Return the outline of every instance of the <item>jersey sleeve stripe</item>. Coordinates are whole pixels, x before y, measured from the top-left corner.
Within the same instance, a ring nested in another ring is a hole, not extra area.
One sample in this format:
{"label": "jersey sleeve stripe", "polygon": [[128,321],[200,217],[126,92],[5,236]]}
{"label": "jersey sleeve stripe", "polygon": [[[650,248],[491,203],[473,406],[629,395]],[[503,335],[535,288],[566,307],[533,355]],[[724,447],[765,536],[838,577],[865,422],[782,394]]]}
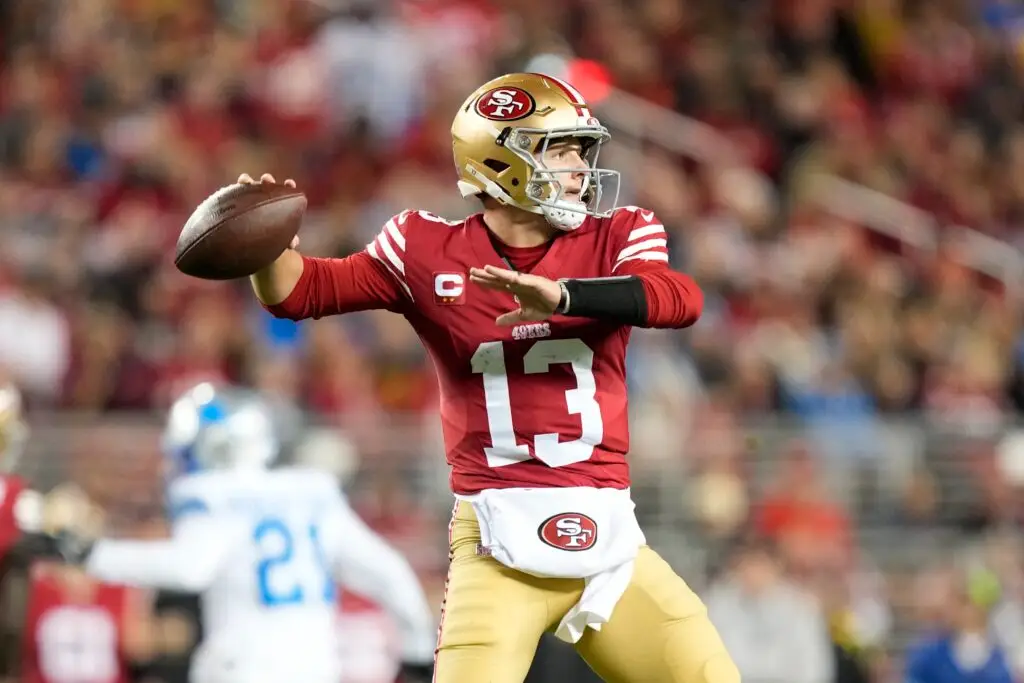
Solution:
{"label": "jersey sleeve stripe", "polygon": [[383,252],[395,270],[402,274],[404,279],[405,272],[404,263],[402,259],[394,249],[383,232],[377,237],[376,241]]}
{"label": "jersey sleeve stripe", "polygon": [[396,247],[404,253],[406,246],[405,238],[396,226],[394,219],[390,219],[385,225],[384,229],[390,237]]}
{"label": "jersey sleeve stripe", "polygon": [[634,260],[656,261],[669,262],[669,255],[663,251],[646,251],[620,259],[615,263],[612,269],[613,272],[621,265],[626,262]]}
{"label": "jersey sleeve stripe", "polygon": [[632,242],[641,238],[657,234],[665,234],[665,230],[663,224],[653,224],[633,229],[629,234],[626,242]]}
{"label": "jersey sleeve stripe", "polygon": [[383,264],[388,272],[399,284],[411,300],[413,297],[411,291],[404,279],[404,271],[400,274],[391,263],[380,255],[380,251],[377,246],[377,242],[380,241],[386,245],[386,240],[382,240],[380,235],[376,240],[368,244],[366,248],[367,253],[373,258]]}
{"label": "jersey sleeve stripe", "polygon": [[650,250],[654,250],[659,248],[663,249],[667,248],[667,239],[650,239],[632,244],[622,249],[615,258],[617,262],[640,252]]}

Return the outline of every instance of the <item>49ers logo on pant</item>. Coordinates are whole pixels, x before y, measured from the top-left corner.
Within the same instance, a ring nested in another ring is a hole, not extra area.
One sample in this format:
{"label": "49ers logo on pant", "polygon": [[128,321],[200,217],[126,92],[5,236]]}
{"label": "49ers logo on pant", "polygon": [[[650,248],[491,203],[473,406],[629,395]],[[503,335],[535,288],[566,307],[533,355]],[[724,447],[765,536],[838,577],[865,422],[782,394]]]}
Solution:
{"label": "49ers logo on pant", "polygon": [[556,548],[569,551],[580,551],[588,549],[593,546],[597,538],[597,526],[593,519],[580,513],[562,513],[548,518],[538,527],[538,536],[545,543]]}

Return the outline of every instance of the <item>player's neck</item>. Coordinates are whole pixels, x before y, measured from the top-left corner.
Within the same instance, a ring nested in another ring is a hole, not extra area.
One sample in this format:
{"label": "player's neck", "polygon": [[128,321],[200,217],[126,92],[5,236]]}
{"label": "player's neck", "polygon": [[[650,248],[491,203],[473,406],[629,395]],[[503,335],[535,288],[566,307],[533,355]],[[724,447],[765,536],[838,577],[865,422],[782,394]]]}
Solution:
{"label": "player's neck", "polygon": [[553,239],[558,231],[545,220],[542,216],[525,212],[517,212],[522,215],[514,215],[499,208],[484,210],[483,219],[486,226],[500,242],[510,247],[517,248],[537,247],[546,243]]}

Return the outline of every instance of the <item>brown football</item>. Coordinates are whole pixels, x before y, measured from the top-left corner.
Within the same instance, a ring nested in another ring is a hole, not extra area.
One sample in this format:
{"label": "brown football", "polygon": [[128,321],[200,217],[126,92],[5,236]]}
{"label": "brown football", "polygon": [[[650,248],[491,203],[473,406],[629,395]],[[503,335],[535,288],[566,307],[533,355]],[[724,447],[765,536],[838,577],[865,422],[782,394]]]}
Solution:
{"label": "brown football", "polygon": [[234,184],[220,189],[201,203],[187,221],[178,238],[174,263],[180,271],[194,277],[211,280],[227,280],[248,276],[271,264],[288,248],[299,229],[307,204],[305,195],[293,187],[269,183],[254,184]]}

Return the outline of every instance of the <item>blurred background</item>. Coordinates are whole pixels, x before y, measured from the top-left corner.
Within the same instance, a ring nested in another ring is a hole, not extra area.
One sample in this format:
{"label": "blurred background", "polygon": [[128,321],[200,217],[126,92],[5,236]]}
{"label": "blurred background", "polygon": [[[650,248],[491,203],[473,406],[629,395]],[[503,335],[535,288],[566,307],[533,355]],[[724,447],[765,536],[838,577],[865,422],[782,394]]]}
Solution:
{"label": "blurred background", "polygon": [[[358,314],[300,325],[270,319],[245,284],[206,283],[177,274],[170,257],[183,220],[202,199],[243,172],[295,179],[311,200],[301,243],[306,254],[343,256],[358,250],[399,210],[418,207],[457,219],[476,209],[457,196],[448,133],[454,110],[477,85],[505,71],[536,70],[564,77],[584,92],[614,136],[603,163],[624,171],[623,202],[653,208],[668,229],[676,267],[693,274],[706,292],[706,313],[693,330],[636,332],[631,350],[634,492],[649,540],[704,597],[749,683],[896,682],[909,679],[905,655],[932,632],[980,633],[1024,675],[1024,496],[1024,349],[1021,278],[1024,266],[1024,4],[1010,0],[354,0],[319,5],[305,0],[0,0],[0,367],[25,393],[32,431],[23,473],[41,488],[75,480],[106,506],[126,535],[163,534],[163,502],[157,437],[171,396],[202,379],[252,383],[278,400],[294,457],[334,468],[361,514],[409,556],[438,606],[446,567],[448,493],[432,369],[411,328],[392,314]],[[350,658],[348,682],[384,683],[393,664],[391,630],[374,606],[352,600],[339,641]],[[195,607],[183,596],[159,595],[158,610],[186,616],[165,629],[167,652],[139,669],[139,681],[181,681],[193,632],[185,623]],[[569,648],[544,643],[531,682],[593,680]],[[807,654],[818,636],[828,649],[819,661]]]}

